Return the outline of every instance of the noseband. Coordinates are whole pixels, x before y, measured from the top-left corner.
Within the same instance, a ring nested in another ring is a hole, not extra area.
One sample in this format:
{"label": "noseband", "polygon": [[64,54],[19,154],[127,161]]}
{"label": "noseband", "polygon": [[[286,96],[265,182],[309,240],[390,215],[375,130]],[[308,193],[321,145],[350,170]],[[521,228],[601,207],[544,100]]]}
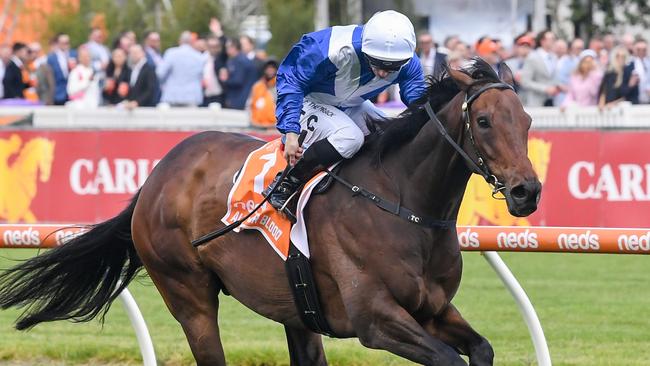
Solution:
{"label": "noseband", "polygon": [[488,90],[493,89],[505,90],[508,89],[515,91],[513,87],[505,83],[489,83],[471,95],[466,94],[462,107],[465,123],[465,128],[468,134],[471,145],[477,158],[476,162],[451,138],[443,125],[436,116],[429,102],[424,105],[426,111],[431,121],[435,122],[441,134],[450,144],[463,158],[474,173],[481,175],[492,188],[492,194],[493,198],[500,199],[496,194],[506,189],[505,185],[499,181],[497,177],[493,174],[481,154],[475,142],[471,128],[470,109],[473,102],[483,93]]}

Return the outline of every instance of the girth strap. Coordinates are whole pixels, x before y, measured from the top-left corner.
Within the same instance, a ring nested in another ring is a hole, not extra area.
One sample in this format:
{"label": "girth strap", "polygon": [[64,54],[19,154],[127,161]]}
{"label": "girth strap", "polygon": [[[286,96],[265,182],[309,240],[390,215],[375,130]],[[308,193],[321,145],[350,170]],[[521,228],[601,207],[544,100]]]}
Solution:
{"label": "girth strap", "polygon": [[425,216],[418,215],[413,211],[398,204],[388,201],[364,188],[350,183],[326,168],[325,172],[337,181],[351,190],[353,197],[358,195],[371,201],[378,207],[383,210],[400,217],[405,220],[427,228],[451,228],[456,226],[456,220],[440,220]]}

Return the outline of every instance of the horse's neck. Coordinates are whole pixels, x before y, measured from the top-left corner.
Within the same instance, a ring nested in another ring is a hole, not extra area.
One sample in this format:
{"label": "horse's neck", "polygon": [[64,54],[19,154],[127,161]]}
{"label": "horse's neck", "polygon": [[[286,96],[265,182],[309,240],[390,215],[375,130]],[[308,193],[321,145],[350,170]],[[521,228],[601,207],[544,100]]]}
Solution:
{"label": "horse's neck", "polygon": [[[435,122],[429,120],[415,138],[398,151],[392,160],[394,169],[401,170],[399,183],[403,199],[401,203],[419,213],[442,219],[456,219],[464,191],[471,174],[460,156],[441,134]],[[459,145],[463,146],[463,125],[461,107],[463,97],[462,93],[452,99],[437,115],[449,134]]]}

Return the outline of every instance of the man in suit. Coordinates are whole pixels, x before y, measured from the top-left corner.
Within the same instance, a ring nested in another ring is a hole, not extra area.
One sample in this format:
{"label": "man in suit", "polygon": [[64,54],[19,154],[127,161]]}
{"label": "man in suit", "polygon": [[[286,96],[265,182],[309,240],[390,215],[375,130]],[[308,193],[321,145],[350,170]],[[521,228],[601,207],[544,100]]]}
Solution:
{"label": "man in suit", "polygon": [[26,44],[19,42],[15,42],[12,48],[12,56],[9,62],[6,66],[5,73],[2,82],[4,90],[4,99],[19,98],[24,98],[23,92],[29,85],[24,82],[22,71],[29,55],[29,49]]}
{"label": "man in suit", "polygon": [[129,84],[129,90],[125,106],[129,109],[132,109],[140,106],[151,107],[156,106],[156,92],[158,89],[158,81],[154,68],[147,60],[145,52],[141,45],[136,44],[129,47],[129,63],[131,66],[131,72]]}
{"label": "man in suit", "polygon": [[219,79],[225,88],[226,96],[225,102],[227,108],[238,109],[243,110],[253,85],[257,81],[255,67],[253,63],[241,51],[241,46],[238,39],[232,39],[227,41],[226,46],[226,51],[229,57],[226,66],[219,71]]}
{"label": "man in suit", "polygon": [[425,75],[430,75],[437,76],[441,74],[446,63],[446,54],[437,51],[431,34],[426,32],[419,35],[417,45],[420,62]]}
{"label": "man in suit", "polygon": [[157,68],[157,74],[162,85],[162,94],[161,101],[169,104],[173,106],[197,106],[202,104],[203,98],[202,81],[203,69],[206,59],[202,54],[191,46],[192,36],[190,32],[184,30],[179,39],[179,46],[168,49],[163,56],[163,61]]}
{"label": "man in suit", "polygon": [[47,57],[47,62],[52,69],[55,84],[54,99],[54,105],[64,105],[68,99],[67,90],[66,91],[70,64],[70,37],[66,34],[57,34],[53,43],[55,45]]}
{"label": "man in suit", "polygon": [[552,99],[561,91],[555,78],[555,71],[557,63],[557,57],[552,51],[556,38],[553,32],[549,30],[545,30],[538,34],[536,41],[538,47],[535,51],[531,52],[525,60],[521,73],[521,96],[525,106],[533,107],[552,106]]}

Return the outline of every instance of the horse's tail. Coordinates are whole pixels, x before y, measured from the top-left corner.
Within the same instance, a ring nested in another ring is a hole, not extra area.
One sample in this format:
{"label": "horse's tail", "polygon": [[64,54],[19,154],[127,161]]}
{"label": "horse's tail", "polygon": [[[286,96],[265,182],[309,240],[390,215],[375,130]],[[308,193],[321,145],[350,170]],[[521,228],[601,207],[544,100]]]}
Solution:
{"label": "horse's tail", "polygon": [[42,322],[69,319],[76,322],[89,321],[101,313],[102,321],[112,302],[135,276],[142,265],[135,250],[131,235],[131,220],[139,193],[138,191],[126,209],[114,218],[94,226],[87,232],[69,241],[65,244],[21,263],[0,275],[0,308],[22,307],[26,308],[16,323],[16,328],[20,330],[30,328]]}

